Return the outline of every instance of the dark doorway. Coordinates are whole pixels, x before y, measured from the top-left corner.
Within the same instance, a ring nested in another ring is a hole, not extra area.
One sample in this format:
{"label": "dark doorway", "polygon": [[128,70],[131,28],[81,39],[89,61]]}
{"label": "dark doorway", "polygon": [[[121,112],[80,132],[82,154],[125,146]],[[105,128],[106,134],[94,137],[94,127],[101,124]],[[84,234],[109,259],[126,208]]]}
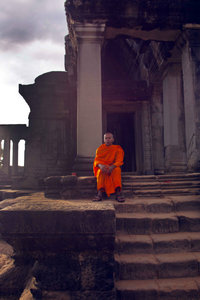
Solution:
{"label": "dark doorway", "polygon": [[134,124],[134,113],[108,113],[107,116],[107,131],[111,132],[114,134],[115,140],[115,144],[117,144],[121,145],[124,150],[125,153],[124,164],[122,167],[122,171],[125,172],[135,172],[136,170],[135,149],[135,145]]}

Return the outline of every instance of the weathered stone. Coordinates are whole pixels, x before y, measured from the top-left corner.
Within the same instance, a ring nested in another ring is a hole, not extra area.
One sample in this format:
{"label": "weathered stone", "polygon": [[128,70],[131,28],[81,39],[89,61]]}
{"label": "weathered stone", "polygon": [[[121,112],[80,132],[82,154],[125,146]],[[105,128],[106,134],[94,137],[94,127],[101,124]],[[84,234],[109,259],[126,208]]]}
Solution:
{"label": "weathered stone", "polygon": [[190,278],[182,279],[184,278],[179,278],[177,279],[159,280],[158,285],[159,283],[159,295],[162,299],[169,300],[173,300],[178,299],[180,298],[185,300],[192,299],[198,299],[199,295],[198,297],[199,292],[198,287],[195,281],[196,278]]}
{"label": "weathered stone", "polygon": [[116,242],[116,252],[120,254],[121,253],[141,253],[143,252],[148,253],[152,253],[153,251],[153,246],[152,241],[150,236],[146,235],[126,235],[122,233],[120,235],[118,232],[116,239],[115,244]]}
{"label": "weathered stone", "polygon": [[179,226],[178,219],[177,217],[169,216],[165,215],[161,216],[157,215],[156,217],[152,219],[152,229],[151,229],[153,233],[163,233],[176,232],[179,230]]}
{"label": "weathered stone", "polygon": [[151,232],[151,219],[144,216],[135,216],[130,217],[129,215],[125,214],[119,214],[119,216],[117,216],[116,222],[116,226],[117,230],[122,231],[127,231],[128,233],[135,234],[147,234]]}
{"label": "weathered stone", "polygon": [[118,275],[117,279],[124,280],[128,280],[148,279],[157,278],[157,263],[156,259],[153,255],[149,254],[150,255],[144,254],[143,255],[137,254],[124,254],[119,256],[115,254],[116,268],[117,268],[116,272]]}
{"label": "weathered stone", "polygon": [[77,176],[71,175],[67,175],[69,176],[62,176],[61,179],[61,183],[63,188],[71,187],[72,186],[76,186],[78,180]]}
{"label": "weathered stone", "polygon": [[187,212],[183,213],[179,213],[178,217],[179,221],[179,225],[180,231],[199,231],[200,229],[200,216],[198,212]]}
{"label": "weathered stone", "polygon": [[172,234],[168,233],[170,234],[155,234],[151,236],[153,244],[153,248],[156,254],[157,253],[174,253],[184,251],[189,251],[190,249],[190,240],[187,234],[179,233],[174,233]]}
{"label": "weathered stone", "polygon": [[135,299],[141,300],[145,299],[152,300],[158,299],[159,293],[159,289],[158,285],[157,280],[135,280],[133,281],[129,280],[125,281],[125,280],[120,282],[120,281],[116,283],[117,295],[119,299],[126,300],[132,300],[134,295]]}
{"label": "weathered stone", "polygon": [[189,277],[198,276],[199,273],[198,268],[198,263],[196,258],[191,254],[190,253],[186,254],[182,254],[178,253],[180,254],[170,254],[172,255],[166,254],[158,254],[156,257],[159,263],[158,272],[158,277],[161,278],[182,277]]}
{"label": "weathered stone", "polygon": [[[2,227],[1,231],[4,238],[14,246],[15,252],[15,264],[24,270],[34,264],[31,274],[36,279],[38,290],[32,291],[32,294],[44,293],[42,291],[57,291],[70,292],[75,291],[79,294],[79,290],[88,291],[102,295],[112,295],[114,287],[113,275],[114,263],[113,253],[114,251],[115,229],[115,212],[111,202],[94,203],[90,201],[76,200],[78,201],[55,200],[48,200],[40,195],[39,201],[36,196],[22,197],[10,205],[5,206],[0,212],[0,220]],[[22,277],[21,281],[24,285],[27,277]]]}

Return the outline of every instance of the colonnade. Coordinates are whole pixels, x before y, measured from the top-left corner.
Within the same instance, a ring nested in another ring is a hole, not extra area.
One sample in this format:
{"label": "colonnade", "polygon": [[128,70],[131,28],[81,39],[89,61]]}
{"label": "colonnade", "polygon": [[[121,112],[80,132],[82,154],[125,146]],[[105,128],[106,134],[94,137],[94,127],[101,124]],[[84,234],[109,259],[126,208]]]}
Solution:
{"label": "colonnade", "polygon": [[[26,125],[19,125],[15,124],[17,125],[0,125],[0,143],[2,151],[2,170],[5,174],[10,175],[17,176],[18,174],[18,162],[19,144],[20,140],[25,140],[26,138],[26,132],[27,128]],[[10,158],[11,152],[11,140],[13,144],[12,159],[13,164],[12,168],[12,172],[11,173],[10,162],[11,156]],[[3,148],[2,145],[2,140],[3,142]]]}
{"label": "colonnade", "polygon": [[[163,144],[163,146],[156,147],[157,150],[162,152],[165,156],[164,161],[165,166],[163,166],[163,159],[159,162],[156,161],[153,169],[164,169],[168,172],[178,171],[195,170],[200,159],[199,142],[199,106],[198,85],[199,75],[197,68],[199,61],[199,53],[200,49],[199,44],[195,38],[200,36],[200,30],[192,30],[181,33],[181,39],[182,45],[178,39],[175,46],[179,51],[178,60],[169,60],[166,69],[162,75],[161,86],[161,94],[163,109],[163,113],[164,141],[161,140],[162,133],[159,141],[154,139],[156,143]],[[76,170],[83,171],[91,170],[91,165],[96,149],[102,142],[102,101],[101,60],[101,46],[104,36],[105,24],[74,23],[74,30],[77,41],[77,144]],[[191,139],[194,141],[191,147]]]}

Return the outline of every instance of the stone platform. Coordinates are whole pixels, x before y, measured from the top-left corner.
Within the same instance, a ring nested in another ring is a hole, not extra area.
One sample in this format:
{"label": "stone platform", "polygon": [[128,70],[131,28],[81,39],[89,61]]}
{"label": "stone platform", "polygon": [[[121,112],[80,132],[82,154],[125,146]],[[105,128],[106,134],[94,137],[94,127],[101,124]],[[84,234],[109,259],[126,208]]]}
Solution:
{"label": "stone platform", "polygon": [[[14,247],[14,257],[15,261],[14,266],[12,258],[10,261],[10,267],[4,272],[0,278],[0,294],[6,297],[10,297],[14,295],[19,298],[26,285],[30,283],[31,278],[35,280],[36,284],[32,291],[36,295],[42,299],[51,299],[46,296],[56,292],[58,297],[54,299],[60,299],[61,294],[70,295],[71,299],[115,299],[114,286],[114,252],[115,230],[115,209],[111,202],[94,203],[89,200],[78,200],[74,201],[46,199],[42,193],[36,193],[30,196],[26,196],[5,200],[0,203],[0,218],[2,238]],[[17,276],[21,276],[17,285]]]}
{"label": "stone platform", "polygon": [[[154,175],[141,175],[141,176],[123,173],[122,174],[122,186],[123,192],[125,196],[132,197],[158,197],[168,195],[180,195],[199,194],[200,186],[200,173],[190,173],[186,174],[180,173],[176,174]],[[94,197],[96,190],[96,178],[93,176],[82,176],[69,175],[65,176],[54,176],[48,177],[44,179],[45,195],[47,198],[62,199],[82,199],[90,197]]]}
{"label": "stone platform", "polygon": [[[3,241],[0,245],[0,294],[4,297],[0,300],[19,300],[45,299],[66,300],[89,299],[93,300],[106,299],[131,299],[142,300],[173,299],[197,300],[200,296],[200,274],[199,270],[200,260],[200,218],[199,173],[193,174],[156,175],[143,176],[123,175],[123,190],[126,197],[126,203],[117,203],[113,197],[97,203],[91,201],[96,189],[96,181],[94,177],[61,176],[47,179],[45,195],[39,192],[27,191],[27,195],[14,198],[6,199],[0,202],[0,229]],[[8,196],[20,195],[20,191],[10,194],[8,190]],[[14,248],[14,256],[11,248],[9,244]],[[66,199],[71,195],[74,199]]]}

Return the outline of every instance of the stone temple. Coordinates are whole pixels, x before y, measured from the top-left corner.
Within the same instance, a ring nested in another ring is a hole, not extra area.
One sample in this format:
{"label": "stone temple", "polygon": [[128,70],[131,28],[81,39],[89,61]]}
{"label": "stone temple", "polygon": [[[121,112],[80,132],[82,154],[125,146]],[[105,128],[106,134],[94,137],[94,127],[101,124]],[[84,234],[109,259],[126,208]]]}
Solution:
{"label": "stone temple", "polygon": [[[66,0],[65,7],[69,34],[65,39],[65,72],[51,72],[38,76],[32,85],[19,85],[19,92],[30,107],[29,125],[0,125],[0,141],[4,141],[1,170],[0,217],[2,239],[2,255],[0,265],[0,299],[127,299],[200,299],[200,214],[199,210],[200,164],[200,1],[194,0]],[[95,179],[92,175],[92,165],[96,148],[102,143],[102,136],[105,131],[113,132],[117,143],[125,149],[125,162],[122,168],[124,189],[128,201],[120,205],[110,200],[95,204],[88,198],[95,193]],[[18,167],[18,141],[25,139],[25,160],[24,171]],[[13,167],[9,165],[11,139],[13,143]],[[7,189],[11,183],[12,190]]]}

